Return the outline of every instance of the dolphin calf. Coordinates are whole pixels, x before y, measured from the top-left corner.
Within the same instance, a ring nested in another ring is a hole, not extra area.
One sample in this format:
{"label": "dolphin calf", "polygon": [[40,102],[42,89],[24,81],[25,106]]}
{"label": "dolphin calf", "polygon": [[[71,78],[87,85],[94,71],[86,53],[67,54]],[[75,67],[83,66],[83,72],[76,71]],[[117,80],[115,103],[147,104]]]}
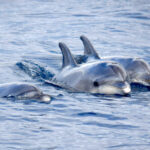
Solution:
{"label": "dolphin calf", "polygon": [[51,99],[50,95],[45,94],[36,87],[32,85],[28,84],[20,83],[11,83],[7,84],[0,84],[0,97],[12,98],[10,97],[17,99],[29,99],[38,100],[46,102],[49,102]]}
{"label": "dolphin calf", "polygon": [[87,37],[82,35],[80,38],[83,43],[84,47],[84,56],[86,56],[85,60],[84,60],[85,62],[90,60],[91,61],[98,60],[102,60],[102,61],[106,60],[107,61],[109,60],[114,61],[121,64],[124,68],[126,70],[127,74],[129,77],[129,82],[132,83],[137,83],[146,86],[150,86],[150,67],[148,63],[142,59],[138,58],[132,58],[120,57],[116,57],[100,58],[98,54],[93,46]]}
{"label": "dolphin calf", "polygon": [[59,86],[70,90],[74,92],[86,92],[90,93],[111,94],[115,94],[124,95],[129,94],[131,90],[130,86],[127,81],[127,75],[124,69],[117,63],[109,61],[110,62],[105,61],[101,62],[99,61],[91,63],[87,63],[80,65],[77,64],[68,47],[63,43],[59,43],[59,46],[61,50],[63,57],[62,70],[57,74],[53,77],[52,82],[53,83]]}

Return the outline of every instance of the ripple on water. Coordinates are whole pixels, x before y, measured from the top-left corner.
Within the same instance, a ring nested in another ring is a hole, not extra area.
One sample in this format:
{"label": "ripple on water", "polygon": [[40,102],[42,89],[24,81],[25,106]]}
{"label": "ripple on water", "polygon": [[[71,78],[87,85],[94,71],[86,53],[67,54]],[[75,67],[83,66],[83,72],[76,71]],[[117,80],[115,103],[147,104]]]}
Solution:
{"label": "ripple on water", "polygon": [[21,101],[5,99],[0,99],[0,149],[23,149],[42,150],[55,149],[76,150],[111,149],[118,150],[139,149],[149,150],[150,144],[149,140],[150,136],[149,132],[150,126],[150,101],[149,103],[150,92],[140,87],[134,90],[129,97],[121,97],[101,95],[94,95],[83,93],[71,93],[67,91],[44,83],[40,78],[48,80],[53,77],[61,68],[61,52],[58,47],[58,42],[64,42],[70,47],[73,54],[83,54],[83,46],[79,38],[83,33],[92,41],[100,56],[111,56],[115,55],[128,56],[134,56],[141,57],[149,62],[150,38],[149,8],[150,4],[148,0],[138,1],[100,1],[96,0],[92,1],[69,1],[65,0],[61,2],[57,0],[53,1],[49,0],[16,0],[12,1],[8,0],[6,1],[1,1],[0,10],[0,58],[1,62],[0,67],[0,83],[12,82],[16,82],[20,81],[33,84],[37,86],[43,91],[55,97],[51,103],[42,103],[34,101]]}

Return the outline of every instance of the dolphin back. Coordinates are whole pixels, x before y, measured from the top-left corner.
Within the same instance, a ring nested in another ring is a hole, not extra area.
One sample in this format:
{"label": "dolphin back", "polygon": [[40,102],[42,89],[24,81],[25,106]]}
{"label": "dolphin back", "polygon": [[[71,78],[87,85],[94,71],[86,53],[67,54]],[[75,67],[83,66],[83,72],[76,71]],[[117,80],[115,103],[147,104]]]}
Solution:
{"label": "dolphin back", "polygon": [[36,87],[26,84],[2,84],[4,85],[0,85],[0,96],[2,97],[11,96],[15,96],[13,97],[29,92],[34,91],[38,91],[40,94],[40,92]]}

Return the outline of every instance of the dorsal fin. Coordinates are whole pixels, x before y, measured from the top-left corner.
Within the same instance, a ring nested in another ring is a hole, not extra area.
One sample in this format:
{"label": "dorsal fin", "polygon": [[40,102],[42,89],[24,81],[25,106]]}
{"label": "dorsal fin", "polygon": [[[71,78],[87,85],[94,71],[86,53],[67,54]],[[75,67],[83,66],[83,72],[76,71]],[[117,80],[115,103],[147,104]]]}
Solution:
{"label": "dorsal fin", "polygon": [[60,42],[59,45],[59,49],[60,47],[63,56],[63,60],[62,67],[63,68],[67,66],[71,66],[76,67],[77,65],[77,64],[69,49],[66,45],[65,43]]}
{"label": "dorsal fin", "polygon": [[84,54],[88,56],[92,56],[97,59],[101,59],[100,58],[98,54],[93,46],[89,40],[86,36],[82,35],[83,36],[80,36],[81,41],[83,42],[84,48]]}

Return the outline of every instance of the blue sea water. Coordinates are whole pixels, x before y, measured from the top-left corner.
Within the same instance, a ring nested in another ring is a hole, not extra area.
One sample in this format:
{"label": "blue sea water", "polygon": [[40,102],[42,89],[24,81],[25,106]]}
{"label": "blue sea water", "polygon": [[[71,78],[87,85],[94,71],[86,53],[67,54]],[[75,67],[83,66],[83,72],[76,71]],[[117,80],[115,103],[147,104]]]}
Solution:
{"label": "blue sea water", "polygon": [[[65,90],[45,84],[40,79],[41,74],[38,74],[40,65],[49,72],[44,72],[46,80],[50,76],[58,72],[61,66],[61,53],[58,47],[58,42],[65,42],[70,48],[73,54],[83,54],[83,46],[79,38],[81,35],[85,35],[90,39],[97,50],[100,56],[122,56],[141,57],[150,63],[150,0],[107,0],[95,0],[91,1],[87,0],[63,0],[65,1],[55,0],[0,0],[0,83],[21,82],[31,83],[37,86],[46,93],[51,94],[54,98],[50,104],[41,103],[34,101],[14,101],[0,98],[0,149],[7,150],[93,150],[150,150],[150,91],[133,91],[130,97],[120,97],[98,96],[82,93],[71,93]],[[20,69],[16,64],[17,62],[29,65],[29,70]]]}

